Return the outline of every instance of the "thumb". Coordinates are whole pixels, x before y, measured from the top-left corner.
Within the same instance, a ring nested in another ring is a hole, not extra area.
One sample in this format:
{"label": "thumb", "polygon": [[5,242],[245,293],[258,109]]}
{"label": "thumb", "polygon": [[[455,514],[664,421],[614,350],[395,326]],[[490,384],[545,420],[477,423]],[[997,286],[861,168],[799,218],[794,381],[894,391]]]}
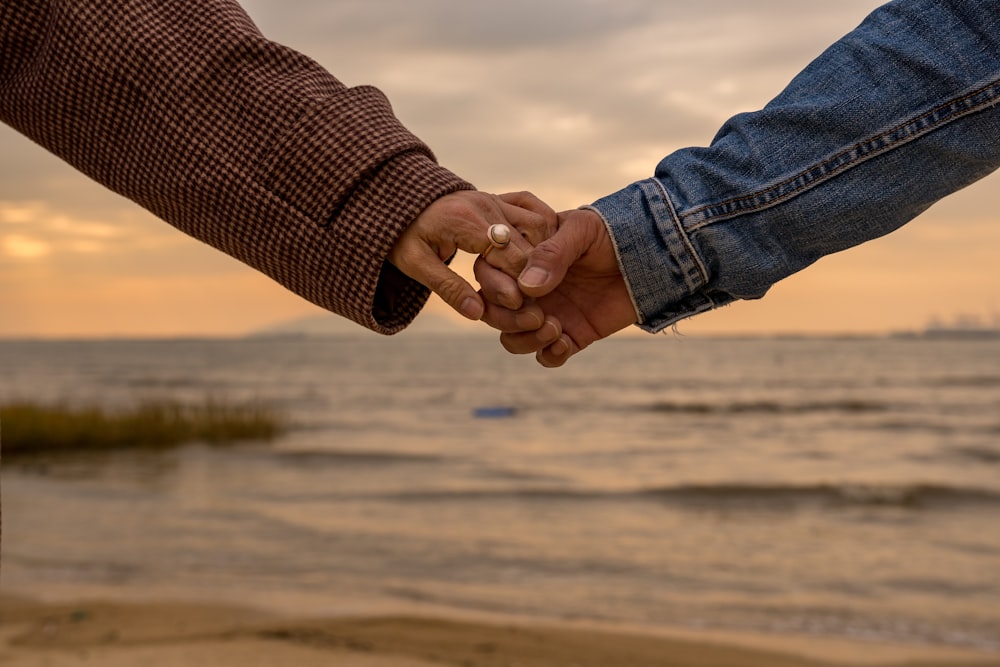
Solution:
{"label": "thumb", "polygon": [[431,247],[418,236],[407,231],[391,252],[389,260],[406,275],[422,284],[440,296],[448,305],[468,319],[480,320],[485,311],[485,307],[481,298],[475,289],[457,273],[448,267]]}
{"label": "thumb", "polygon": [[518,279],[519,286],[525,295],[533,297],[544,296],[556,288],[562,281],[571,265],[585,253],[590,243],[582,225],[572,224],[562,224],[553,236],[537,245],[528,256],[526,264]]}

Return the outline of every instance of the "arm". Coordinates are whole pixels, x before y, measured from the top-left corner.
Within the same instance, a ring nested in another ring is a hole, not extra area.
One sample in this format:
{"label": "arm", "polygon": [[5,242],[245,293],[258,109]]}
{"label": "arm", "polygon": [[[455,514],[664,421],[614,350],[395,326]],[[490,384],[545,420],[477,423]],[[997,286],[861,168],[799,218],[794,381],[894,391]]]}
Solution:
{"label": "arm", "polygon": [[[685,148],[663,159],[650,179],[635,183],[589,206],[604,222],[641,327],[656,332],[683,318],[741,299],[761,298],[774,283],[825,256],[888,233],[917,216],[936,201],[1000,167],[1000,2],[977,0],[897,0],[876,10],[860,27],[833,45],[792,81],[777,98],[760,111],[737,116],[724,125],[708,148]],[[533,297],[549,293],[575,256],[583,255],[588,247],[576,246],[566,237],[555,250],[539,247],[521,278],[522,290]],[[591,341],[563,324],[573,348],[547,363],[554,365]],[[551,279],[540,282],[526,280],[533,266],[548,271]],[[523,336],[513,336],[521,351],[530,351]],[[584,313],[592,309],[583,300],[573,305]],[[551,312],[562,321],[568,312]]]}
{"label": "arm", "polygon": [[[383,94],[371,87],[348,88],[307,57],[265,39],[234,0],[12,0],[0,6],[0,118],[102,184],[131,199],[178,228],[260,270],[309,300],[384,334],[401,330],[419,311],[430,292],[385,260],[407,227],[441,197],[473,187],[438,165],[429,149],[398,122]],[[479,210],[484,217],[468,224],[481,232],[500,212],[482,193],[466,192],[462,204]],[[459,305],[475,291],[450,285]]]}
{"label": "arm", "polygon": [[709,148],[684,149],[663,159],[653,177],[594,203],[613,236],[643,327],[656,332],[682,318],[740,299],[761,298],[771,285],[826,255],[883,235],[911,220],[939,199],[994,171],[1000,162],[1000,2],[974,0],[898,0],[877,10],[857,29],[822,54],[762,111],[735,117],[724,126]]}

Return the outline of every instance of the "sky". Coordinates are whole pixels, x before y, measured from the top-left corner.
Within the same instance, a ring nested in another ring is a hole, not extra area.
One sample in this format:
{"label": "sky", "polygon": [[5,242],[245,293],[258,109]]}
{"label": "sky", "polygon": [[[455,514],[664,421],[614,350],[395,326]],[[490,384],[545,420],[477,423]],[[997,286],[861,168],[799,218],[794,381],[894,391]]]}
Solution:
{"label": "sky", "polygon": [[[267,37],[307,53],[348,85],[374,84],[386,93],[403,123],[432,147],[441,163],[487,192],[530,190],[559,210],[586,204],[651,174],[660,158],[681,147],[706,144],[730,115],[760,108],[825,47],[856,26],[879,1],[745,0],[564,0],[491,2],[470,0],[249,0],[243,5]],[[236,336],[322,311],[250,269],[178,231],[78,173],[5,126],[0,126],[0,337]],[[939,203],[907,226],[889,236],[828,258],[774,286],[763,300],[739,303],[680,323],[684,334],[862,334],[921,328],[932,320],[992,319],[1000,314],[1000,223],[996,212],[1000,179],[996,174]],[[447,307],[434,299],[424,312],[450,317]],[[461,257],[455,265],[471,279],[471,258]]]}

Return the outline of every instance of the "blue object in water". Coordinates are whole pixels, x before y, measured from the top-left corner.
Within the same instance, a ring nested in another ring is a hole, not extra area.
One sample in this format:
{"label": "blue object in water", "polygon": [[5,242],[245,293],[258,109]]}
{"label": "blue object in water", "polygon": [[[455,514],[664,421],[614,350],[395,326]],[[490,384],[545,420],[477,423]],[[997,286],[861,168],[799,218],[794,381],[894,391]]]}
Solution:
{"label": "blue object in water", "polygon": [[482,406],[474,409],[473,413],[476,418],[487,418],[492,419],[512,417],[516,412],[515,406]]}

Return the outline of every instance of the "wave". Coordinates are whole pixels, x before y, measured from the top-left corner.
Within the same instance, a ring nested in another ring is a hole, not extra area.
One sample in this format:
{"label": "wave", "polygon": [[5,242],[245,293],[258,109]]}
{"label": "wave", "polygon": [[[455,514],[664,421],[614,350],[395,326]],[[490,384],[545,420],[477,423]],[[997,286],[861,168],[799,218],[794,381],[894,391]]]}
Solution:
{"label": "wave", "polygon": [[1000,376],[990,375],[970,375],[968,376],[947,376],[934,379],[927,381],[926,384],[930,386],[949,388],[989,388],[1000,387]]}
{"label": "wave", "polygon": [[950,507],[958,505],[989,505],[1000,504],[1000,491],[931,484],[891,485],[867,484],[759,485],[724,484],[720,485],[694,485],[646,490],[644,494],[657,498],[687,502],[744,503],[754,505],[786,505],[821,504],[833,506],[886,506],[916,509]]}
{"label": "wave", "polygon": [[655,487],[621,491],[585,490],[553,488],[434,490],[408,492],[393,495],[393,499],[409,501],[463,501],[486,500],[551,501],[587,501],[650,500],[693,509],[787,509],[799,507],[891,507],[917,510],[950,508],[970,506],[1000,506],[1000,491],[929,484],[895,485],[861,484],[762,485],[748,484],[708,484]]}
{"label": "wave", "polygon": [[883,402],[859,399],[843,399],[841,400],[796,402],[758,401],[740,401],[719,403],[699,402],[660,402],[641,408],[648,411],[675,414],[796,414],[822,412],[848,413],[852,414],[886,412],[893,407]]}
{"label": "wave", "polygon": [[[972,446],[954,448],[953,452],[958,456],[975,461],[979,463],[1000,463],[1000,449]],[[988,430],[988,432],[992,432],[1000,434],[1000,427]]]}
{"label": "wave", "polygon": [[380,464],[423,463],[434,464],[447,460],[442,455],[413,453],[394,451],[362,450],[334,450],[318,449],[316,450],[288,450],[276,452],[279,461],[287,464],[299,466],[312,466],[325,464]]}

